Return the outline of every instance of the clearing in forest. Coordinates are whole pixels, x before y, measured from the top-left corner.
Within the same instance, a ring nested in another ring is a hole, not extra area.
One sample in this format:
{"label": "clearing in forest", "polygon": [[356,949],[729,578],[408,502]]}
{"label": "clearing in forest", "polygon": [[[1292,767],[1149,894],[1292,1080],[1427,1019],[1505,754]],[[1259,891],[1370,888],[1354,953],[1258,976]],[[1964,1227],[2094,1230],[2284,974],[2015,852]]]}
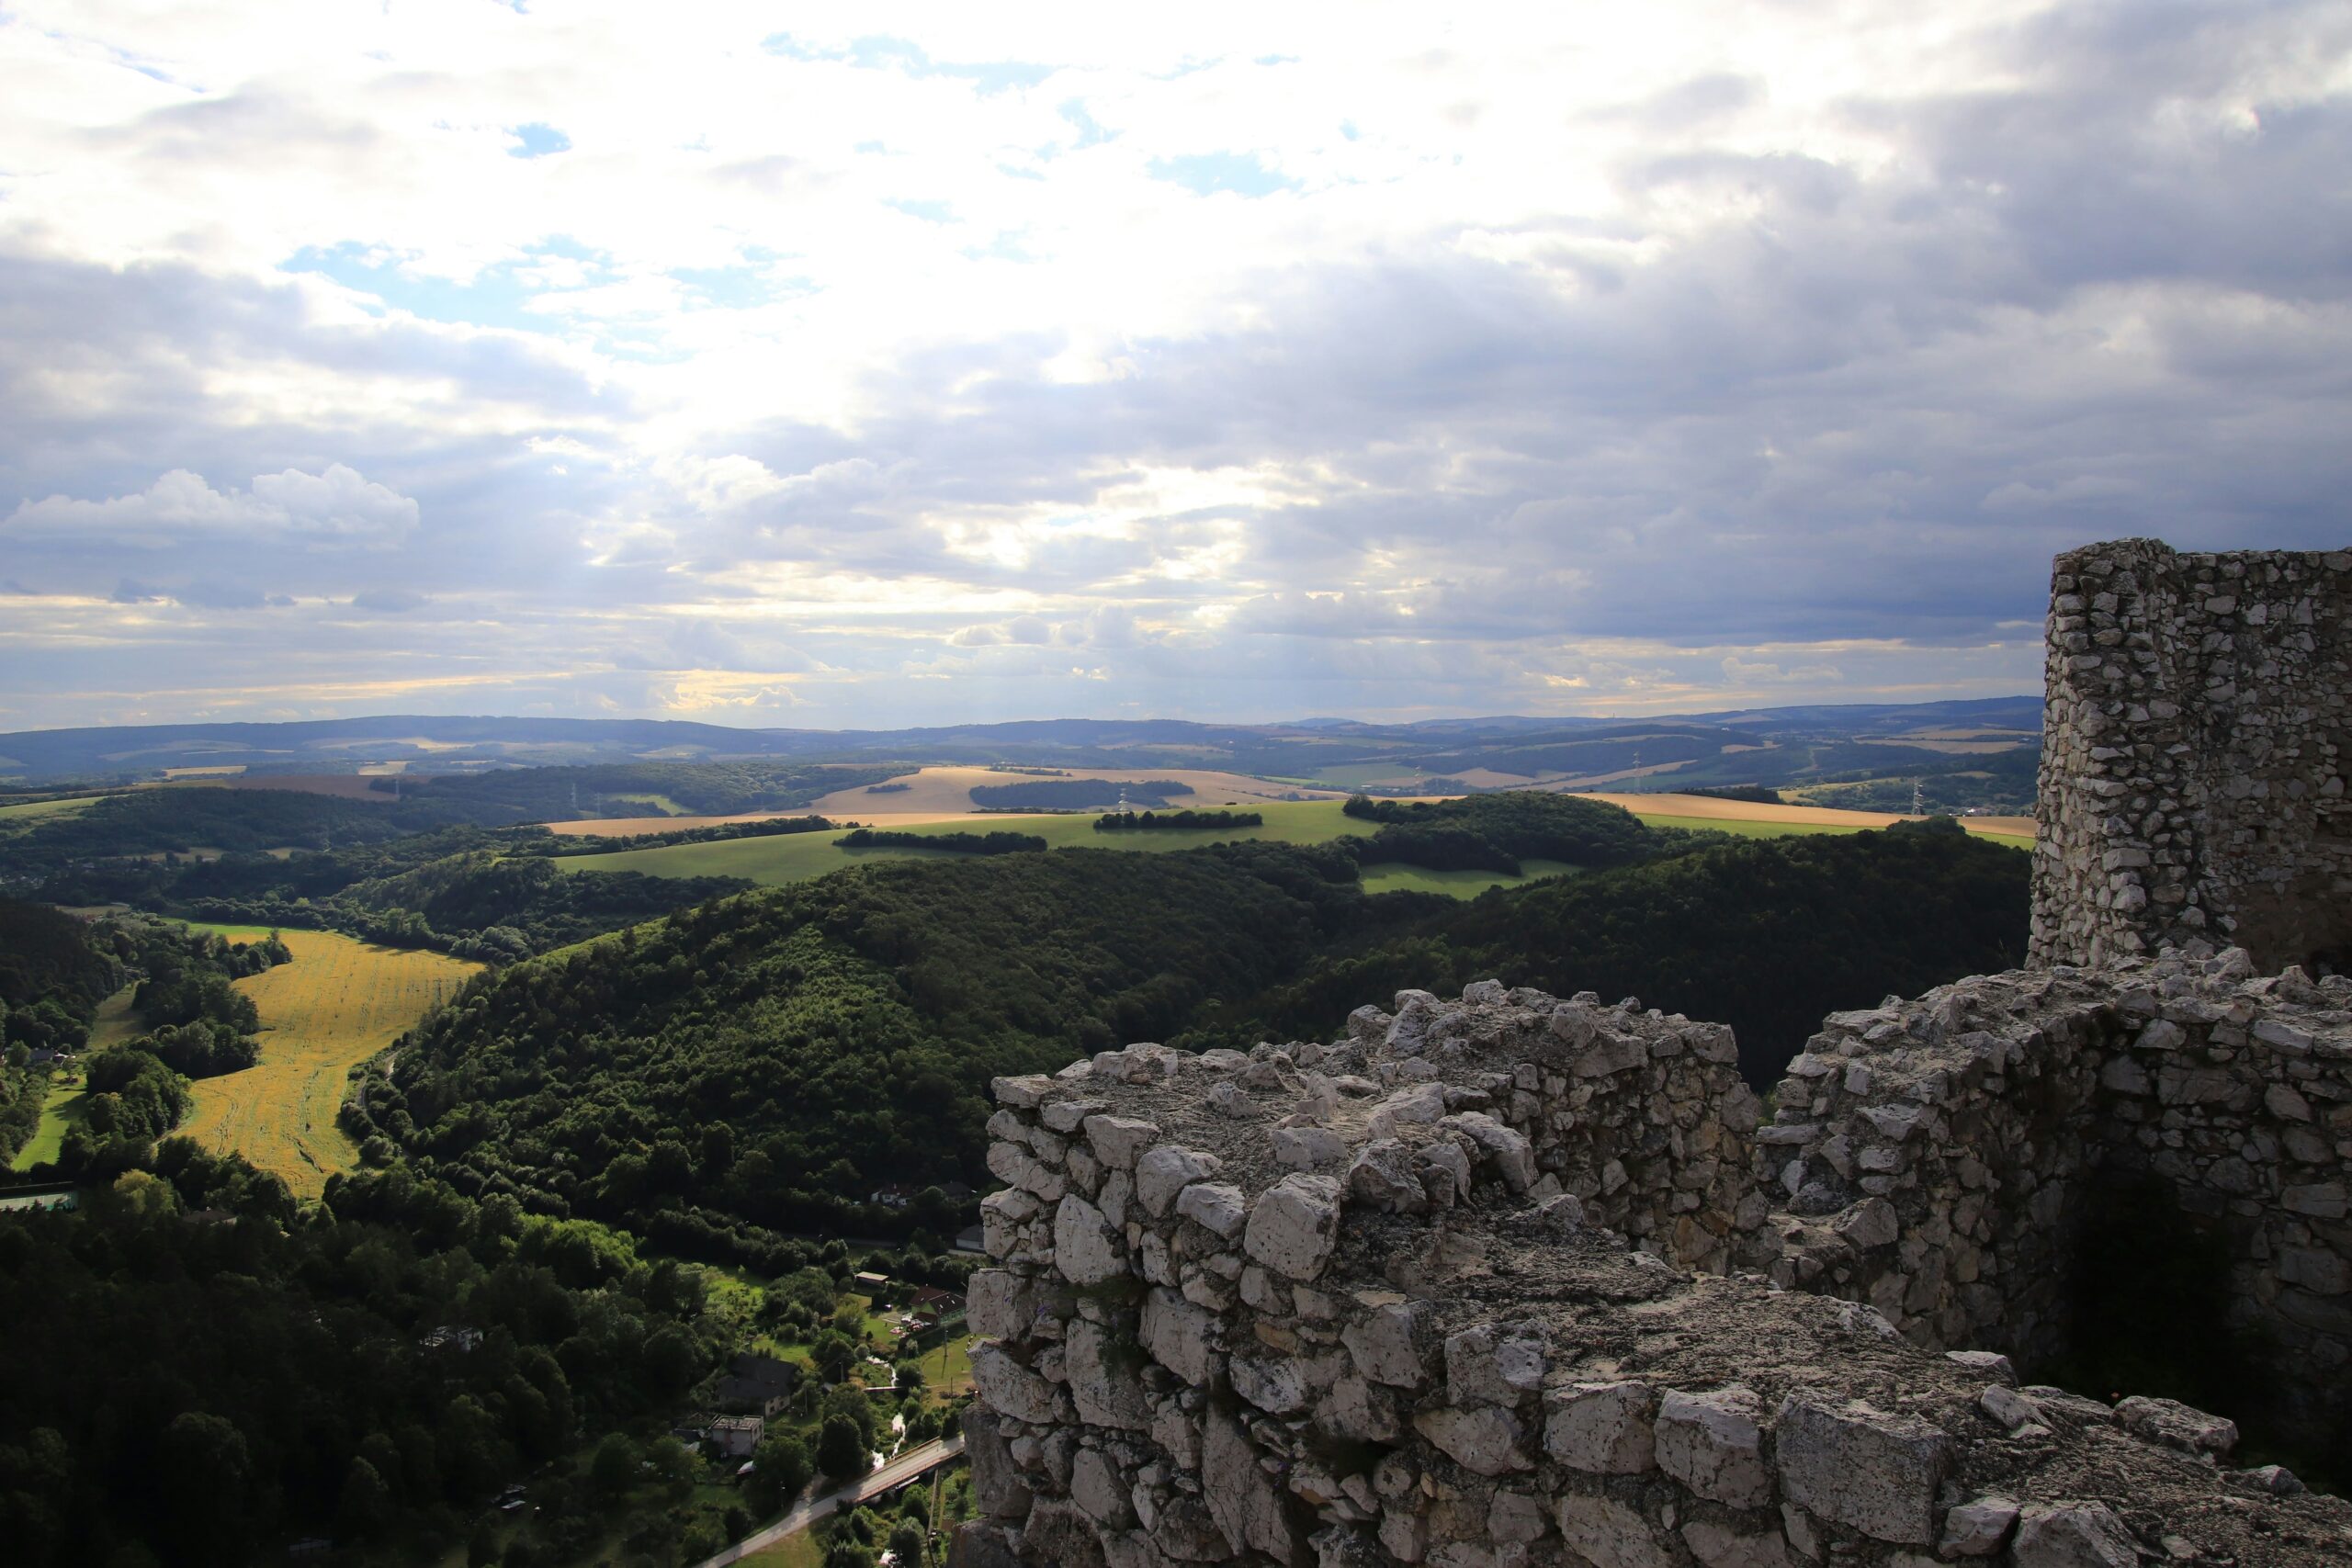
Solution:
{"label": "clearing in forest", "polygon": [[[382,947],[334,932],[286,930],[281,932],[294,961],[233,982],[254,1001],[261,1016],[260,1059],[254,1067],[195,1083],[194,1110],[179,1131],[215,1151],[232,1149],[287,1180],[298,1196],[318,1197],[329,1174],[355,1164],[356,1149],[335,1124],[350,1068],[383,1049],[438,1002],[450,997],[481,966],[438,953]],[[245,935],[245,928],[209,928]]]}

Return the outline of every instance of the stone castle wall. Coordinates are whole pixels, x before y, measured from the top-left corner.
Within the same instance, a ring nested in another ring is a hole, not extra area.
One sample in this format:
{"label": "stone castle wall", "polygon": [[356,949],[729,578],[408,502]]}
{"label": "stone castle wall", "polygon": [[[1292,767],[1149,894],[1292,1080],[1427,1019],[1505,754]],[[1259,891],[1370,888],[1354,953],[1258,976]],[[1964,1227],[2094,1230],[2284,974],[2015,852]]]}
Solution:
{"label": "stone castle wall", "polygon": [[2352,966],[2352,810],[2344,775],[2352,763],[2352,552],[2187,554],[2150,540],[2125,540],[2075,550],[2056,559],[2048,626],[2045,724],[2031,962],[2108,965],[2199,940],[2246,948],[2266,974],[2296,964],[2313,973]]}
{"label": "stone castle wall", "polygon": [[[970,1287],[978,1401],[966,1427],[984,1522],[959,1543],[962,1562],[1136,1568],[1194,1562],[1440,1565],[1443,1568],[1790,1568],[1994,1559],[2022,1568],[2132,1568],[2146,1552],[2181,1562],[2320,1564],[2352,1554],[2352,1506],[2303,1495],[2279,1472],[2229,1470],[2230,1424],[2156,1399],[2107,1404],[2016,1382],[2003,1357],[1923,1348],[1870,1305],[1665,1261],[1726,1262],[1701,1213],[1731,1218],[1731,1240],[1770,1230],[1756,1191],[1728,1168],[1747,1140],[1674,1142],[1672,1111],[1729,1063],[1728,1041],[1702,1025],[1482,983],[1456,1004],[1407,992],[1395,1016],[1360,1013],[1346,1042],[1194,1056],[1150,1045],[1105,1054],[1053,1077],[999,1080],[991,1164],[1013,1185],[988,1201],[989,1266]],[[1643,1245],[1599,1219],[1647,1225]],[[1901,1184],[1860,1200],[1900,1206]]]}
{"label": "stone castle wall", "polygon": [[2352,1224],[2347,1224],[2347,1168],[2352,1168],[2352,977],[2257,976],[2242,949],[2202,960],[2177,953],[2115,974],[2066,969],[1971,977],[1912,1001],[1829,1018],[1777,1089],[1775,1122],[1756,1134],[1758,1181],[1779,1206],[1754,1257],[1780,1283],[1868,1302],[1923,1345],[1995,1348],[2036,1360],[2065,1350],[2066,1299],[2086,1208],[2102,1181],[2143,1175],[2161,1180],[2188,1220],[2228,1243],[2236,1325],[2260,1330],[2283,1370],[2281,1426],[2323,1434],[2346,1417],[2352,1366]]}
{"label": "stone castle wall", "polygon": [[1431,1563],[1442,1568],[1784,1568],[1997,1561],[2008,1568],[2352,1562],[2352,1505],[2310,1495],[2278,1468],[2230,1469],[2231,1423],[2165,1401],[2016,1387],[2009,1362],[2064,1351],[2072,1275],[2104,1185],[2149,1179],[2229,1251],[2235,1325],[2266,1335],[2288,1372],[2286,1424],[2324,1432],[2352,1387],[2352,839],[2344,790],[2351,554],[2190,556],[2132,540],[2062,556],[2054,573],[2031,968],[1829,1018],[1761,1111],[1723,1027],[1480,981],[1453,1003],[1417,991],[1352,1015],[1344,1039],[1196,1055],[1145,1044],[996,1087],[984,1268],[970,1287],[978,1397],[967,1427],[984,1522],[958,1538],[965,1567]]}

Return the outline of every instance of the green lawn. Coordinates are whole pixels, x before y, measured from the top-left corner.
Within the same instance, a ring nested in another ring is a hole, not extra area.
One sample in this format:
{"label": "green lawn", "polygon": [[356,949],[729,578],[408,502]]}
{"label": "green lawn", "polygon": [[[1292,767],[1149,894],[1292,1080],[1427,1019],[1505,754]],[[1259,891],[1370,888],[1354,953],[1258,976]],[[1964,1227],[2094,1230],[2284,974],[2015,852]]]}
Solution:
{"label": "green lawn", "polygon": [[27,1171],[38,1164],[53,1161],[59,1156],[67,1132],[83,1120],[85,1110],[85,1090],[81,1077],[59,1078],[52,1080],[45,1100],[40,1122],[33,1136],[18,1150],[11,1168]]}

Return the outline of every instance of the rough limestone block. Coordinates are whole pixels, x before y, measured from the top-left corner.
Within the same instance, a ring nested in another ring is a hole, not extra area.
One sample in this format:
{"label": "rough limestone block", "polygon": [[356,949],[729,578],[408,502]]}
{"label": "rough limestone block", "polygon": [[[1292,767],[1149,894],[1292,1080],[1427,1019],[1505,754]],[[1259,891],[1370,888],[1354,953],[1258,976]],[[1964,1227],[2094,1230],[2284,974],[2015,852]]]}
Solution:
{"label": "rough limestone block", "polygon": [[1793,1568],[1792,1561],[1779,1533],[1746,1533],[1709,1520],[1694,1519],[1683,1526],[1679,1533],[1694,1557],[1707,1568]]}
{"label": "rough limestone block", "polygon": [[1159,1145],[1145,1151],[1136,1161],[1136,1197],[1152,1218],[1166,1218],[1182,1190],[1193,1183],[1209,1179],[1222,1169],[1222,1160],[1213,1155],[1171,1145]]}
{"label": "rough limestone block", "polygon": [[1140,1337],[1147,1353],[1190,1386],[1205,1386],[1219,1363],[1221,1336],[1219,1321],[1214,1314],[1189,1302],[1173,1290],[1159,1286],[1148,1292],[1142,1309]]}
{"label": "rough limestone block", "polygon": [[1070,1485],[1071,1499],[1102,1525],[1122,1532],[1136,1521],[1127,1488],[1115,1464],[1097,1449],[1081,1448],[1074,1460]]}
{"label": "rough limestone block", "polygon": [[1643,1514],[1611,1497],[1569,1495],[1557,1499],[1555,1519],[1566,1543],[1589,1562],[1612,1568],[1676,1568],[1675,1558]]}
{"label": "rough limestone block", "polygon": [[1496,1476],[1534,1468],[1522,1445],[1523,1427],[1509,1411],[1489,1406],[1468,1408],[1442,1406],[1415,1414],[1412,1424],[1421,1435],[1465,1468],[1484,1476]]}
{"label": "rough limestone block", "polygon": [[1138,1359],[1132,1354],[1133,1341],[1118,1330],[1081,1318],[1070,1323],[1065,1341],[1065,1369],[1069,1390],[1080,1421],[1090,1426],[1146,1430],[1151,1425],[1152,1412],[1136,1374]]}
{"label": "rough limestone block", "polygon": [[1241,1230],[1247,1216],[1247,1201],[1239,1187],[1223,1183],[1196,1182],[1182,1189],[1174,1206],[1178,1214],[1201,1224],[1225,1240],[1232,1240]]}
{"label": "rough limestone block", "polygon": [[1242,1247],[1249,1257],[1293,1280],[1310,1281],[1319,1276],[1336,1245],[1342,1206],[1342,1191],[1337,1180],[1320,1175],[1295,1173],[1286,1177],[1261,1194],[1249,1217]]}
{"label": "rough limestone block", "polygon": [[1939,1553],[1948,1558],[1986,1556],[2000,1551],[2020,1515],[2017,1505],[2005,1497],[1985,1495],[1951,1508],[1946,1515],[1943,1533],[1939,1544]]}
{"label": "rough limestone block", "polygon": [[1016,1468],[1000,1427],[1002,1419],[995,1410],[980,1404],[967,1412],[963,1423],[967,1455],[970,1462],[974,1496],[984,1517],[1018,1521],[1029,1513],[1034,1495]]}
{"label": "rough limestone block", "polygon": [[1419,1331],[1421,1312],[1415,1305],[1394,1302],[1375,1304],[1341,1330],[1341,1340],[1361,1375],[1371,1382],[1417,1392],[1428,1387],[1429,1376],[1420,1348]]}
{"label": "rough limestone block", "polygon": [[1540,1337],[1485,1325],[1449,1337],[1444,1345],[1448,1400],[1458,1405],[1482,1404],[1512,1406],[1542,1388],[1544,1365],[1544,1345]]}
{"label": "rough limestone block", "polygon": [[1662,1396],[1655,1426],[1656,1455],[1659,1468],[1700,1496],[1735,1507],[1757,1507],[1771,1500],[1772,1480],[1762,1457],[1761,1404],[1755,1393],[1742,1385],[1699,1393],[1668,1390]]}
{"label": "rough limestone block", "polygon": [[1064,1197],[1057,1206],[1054,1224],[1055,1266],[1057,1271],[1073,1283],[1082,1287],[1101,1284],[1127,1274],[1124,1240],[1099,1209],[1074,1192]]}
{"label": "rough limestone block", "polygon": [[1015,1338],[1027,1335],[1031,1318],[1025,1280],[1003,1269],[986,1269],[974,1271],[967,1287],[967,1321],[971,1331],[987,1337]]}
{"label": "rough limestone block", "polygon": [[1378,1138],[1359,1150],[1344,1177],[1349,1196],[1364,1206],[1389,1213],[1418,1213],[1427,1207],[1428,1198],[1416,1171],[1409,1148],[1395,1138]]}
{"label": "rough limestone block", "polygon": [[2119,1517],[2103,1503],[2094,1501],[2026,1505],[2021,1510],[2009,1560],[2014,1568],[2139,1568],[2140,1555],[2131,1535]]}
{"label": "rough limestone block", "polygon": [[1295,1560],[1298,1546],[1283,1497],[1258,1462],[1258,1455],[1245,1432],[1233,1418],[1214,1413],[1204,1422],[1201,1481],[1210,1514],[1235,1553],[1252,1547],[1285,1563]]}
{"label": "rough limestone block", "polygon": [[1044,1075],[1025,1075],[1017,1077],[998,1077],[991,1079],[991,1091],[994,1099],[1001,1105],[1020,1110],[1035,1110],[1054,1088],[1053,1079]]}
{"label": "rough limestone block", "polygon": [[1775,1440],[1779,1472],[1786,1497],[1822,1517],[1848,1526],[1875,1539],[1898,1544],[1927,1545],[1934,1540],[1935,1494],[1951,1466],[1950,1439],[1942,1431],[1914,1415],[1883,1413],[1861,1402],[1834,1404],[1810,1390],[1790,1393],[1777,1413]]}
{"label": "rough limestone block", "polygon": [[2146,1440],[2224,1459],[2237,1444],[2238,1430],[2233,1422],[2171,1400],[2133,1395],[2116,1404],[2114,1416],[2129,1431]]}
{"label": "rough limestone block", "polygon": [[974,1378],[980,1398],[989,1407],[1003,1415],[1036,1426],[1054,1421],[1057,1401],[1053,1386],[998,1346],[983,1343],[974,1347],[970,1356]]}
{"label": "rough limestone block", "polygon": [[1546,1453],[1568,1468],[1600,1474],[1638,1474],[1652,1469],[1656,1463],[1653,1419],[1657,1404],[1657,1392],[1644,1383],[1630,1382],[1575,1383],[1546,1396],[1549,1408],[1544,1438]]}
{"label": "rough limestone block", "polygon": [[1106,1114],[1087,1116],[1081,1125],[1095,1157],[1110,1169],[1132,1170],[1140,1153],[1157,1141],[1160,1131],[1155,1123],[1138,1119]]}

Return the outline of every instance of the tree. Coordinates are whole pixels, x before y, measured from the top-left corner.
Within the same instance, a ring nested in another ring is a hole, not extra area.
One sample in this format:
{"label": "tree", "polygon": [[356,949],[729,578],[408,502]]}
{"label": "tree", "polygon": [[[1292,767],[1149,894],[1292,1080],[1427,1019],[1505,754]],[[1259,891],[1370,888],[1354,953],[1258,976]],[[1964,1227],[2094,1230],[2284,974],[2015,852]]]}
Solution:
{"label": "tree", "polygon": [[244,1435],[231,1422],[207,1412],[184,1412],[173,1419],[164,1433],[156,1477],[164,1510],[164,1530],[157,1543],[173,1561],[204,1564],[238,1562],[245,1559],[251,1511],[247,1504],[253,1468]]}
{"label": "tree", "polygon": [[806,1487],[813,1473],[813,1465],[806,1444],[798,1436],[783,1431],[764,1437],[752,1453],[753,1469],[745,1488],[762,1515],[772,1513],[788,1505]]}
{"label": "tree", "polygon": [[829,1328],[820,1333],[811,1344],[809,1353],[812,1363],[828,1381],[839,1382],[857,1358],[857,1350],[852,1341],[836,1330]]}
{"label": "tree", "polygon": [[872,1551],[845,1529],[838,1529],[827,1540],[820,1568],[875,1568],[876,1558]]}
{"label": "tree", "polygon": [[815,1458],[816,1465],[826,1476],[839,1482],[846,1482],[866,1474],[872,1465],[870,1452],[856,1423],[844,1415],[828,1415],[820,1429]]}
{"label": "tree", "polygon": [[639,1456],[637,1445],[622,1433],[616,1432],[608,1435],[599,1443],[593,1454],[589,1468],[589,1482],[595,1494],[608,1505],[616,1504],[635,1484],[638,1479]]}
{"label": "tree", "polygon": [[900,1568],[921,1568],[927,1560],[927,1534],[922,1526],[913,1520],[902,1518],[890,1531],[887,1546]]}
{"label": "tree", "polygon": [[392,1498],[388,1485],[375,1466],[364,1458],[355,1456],[345,1472],[336,1513],[337,1535],[359,1542],[373,1541],[390,1519]]}
{"label": "tree", "polygon": [[919,1358],[899,1361],[894,1371],[894,1388],[902,1393],[912,1393],[920,1391],[925,1386],[926,1379]]}

